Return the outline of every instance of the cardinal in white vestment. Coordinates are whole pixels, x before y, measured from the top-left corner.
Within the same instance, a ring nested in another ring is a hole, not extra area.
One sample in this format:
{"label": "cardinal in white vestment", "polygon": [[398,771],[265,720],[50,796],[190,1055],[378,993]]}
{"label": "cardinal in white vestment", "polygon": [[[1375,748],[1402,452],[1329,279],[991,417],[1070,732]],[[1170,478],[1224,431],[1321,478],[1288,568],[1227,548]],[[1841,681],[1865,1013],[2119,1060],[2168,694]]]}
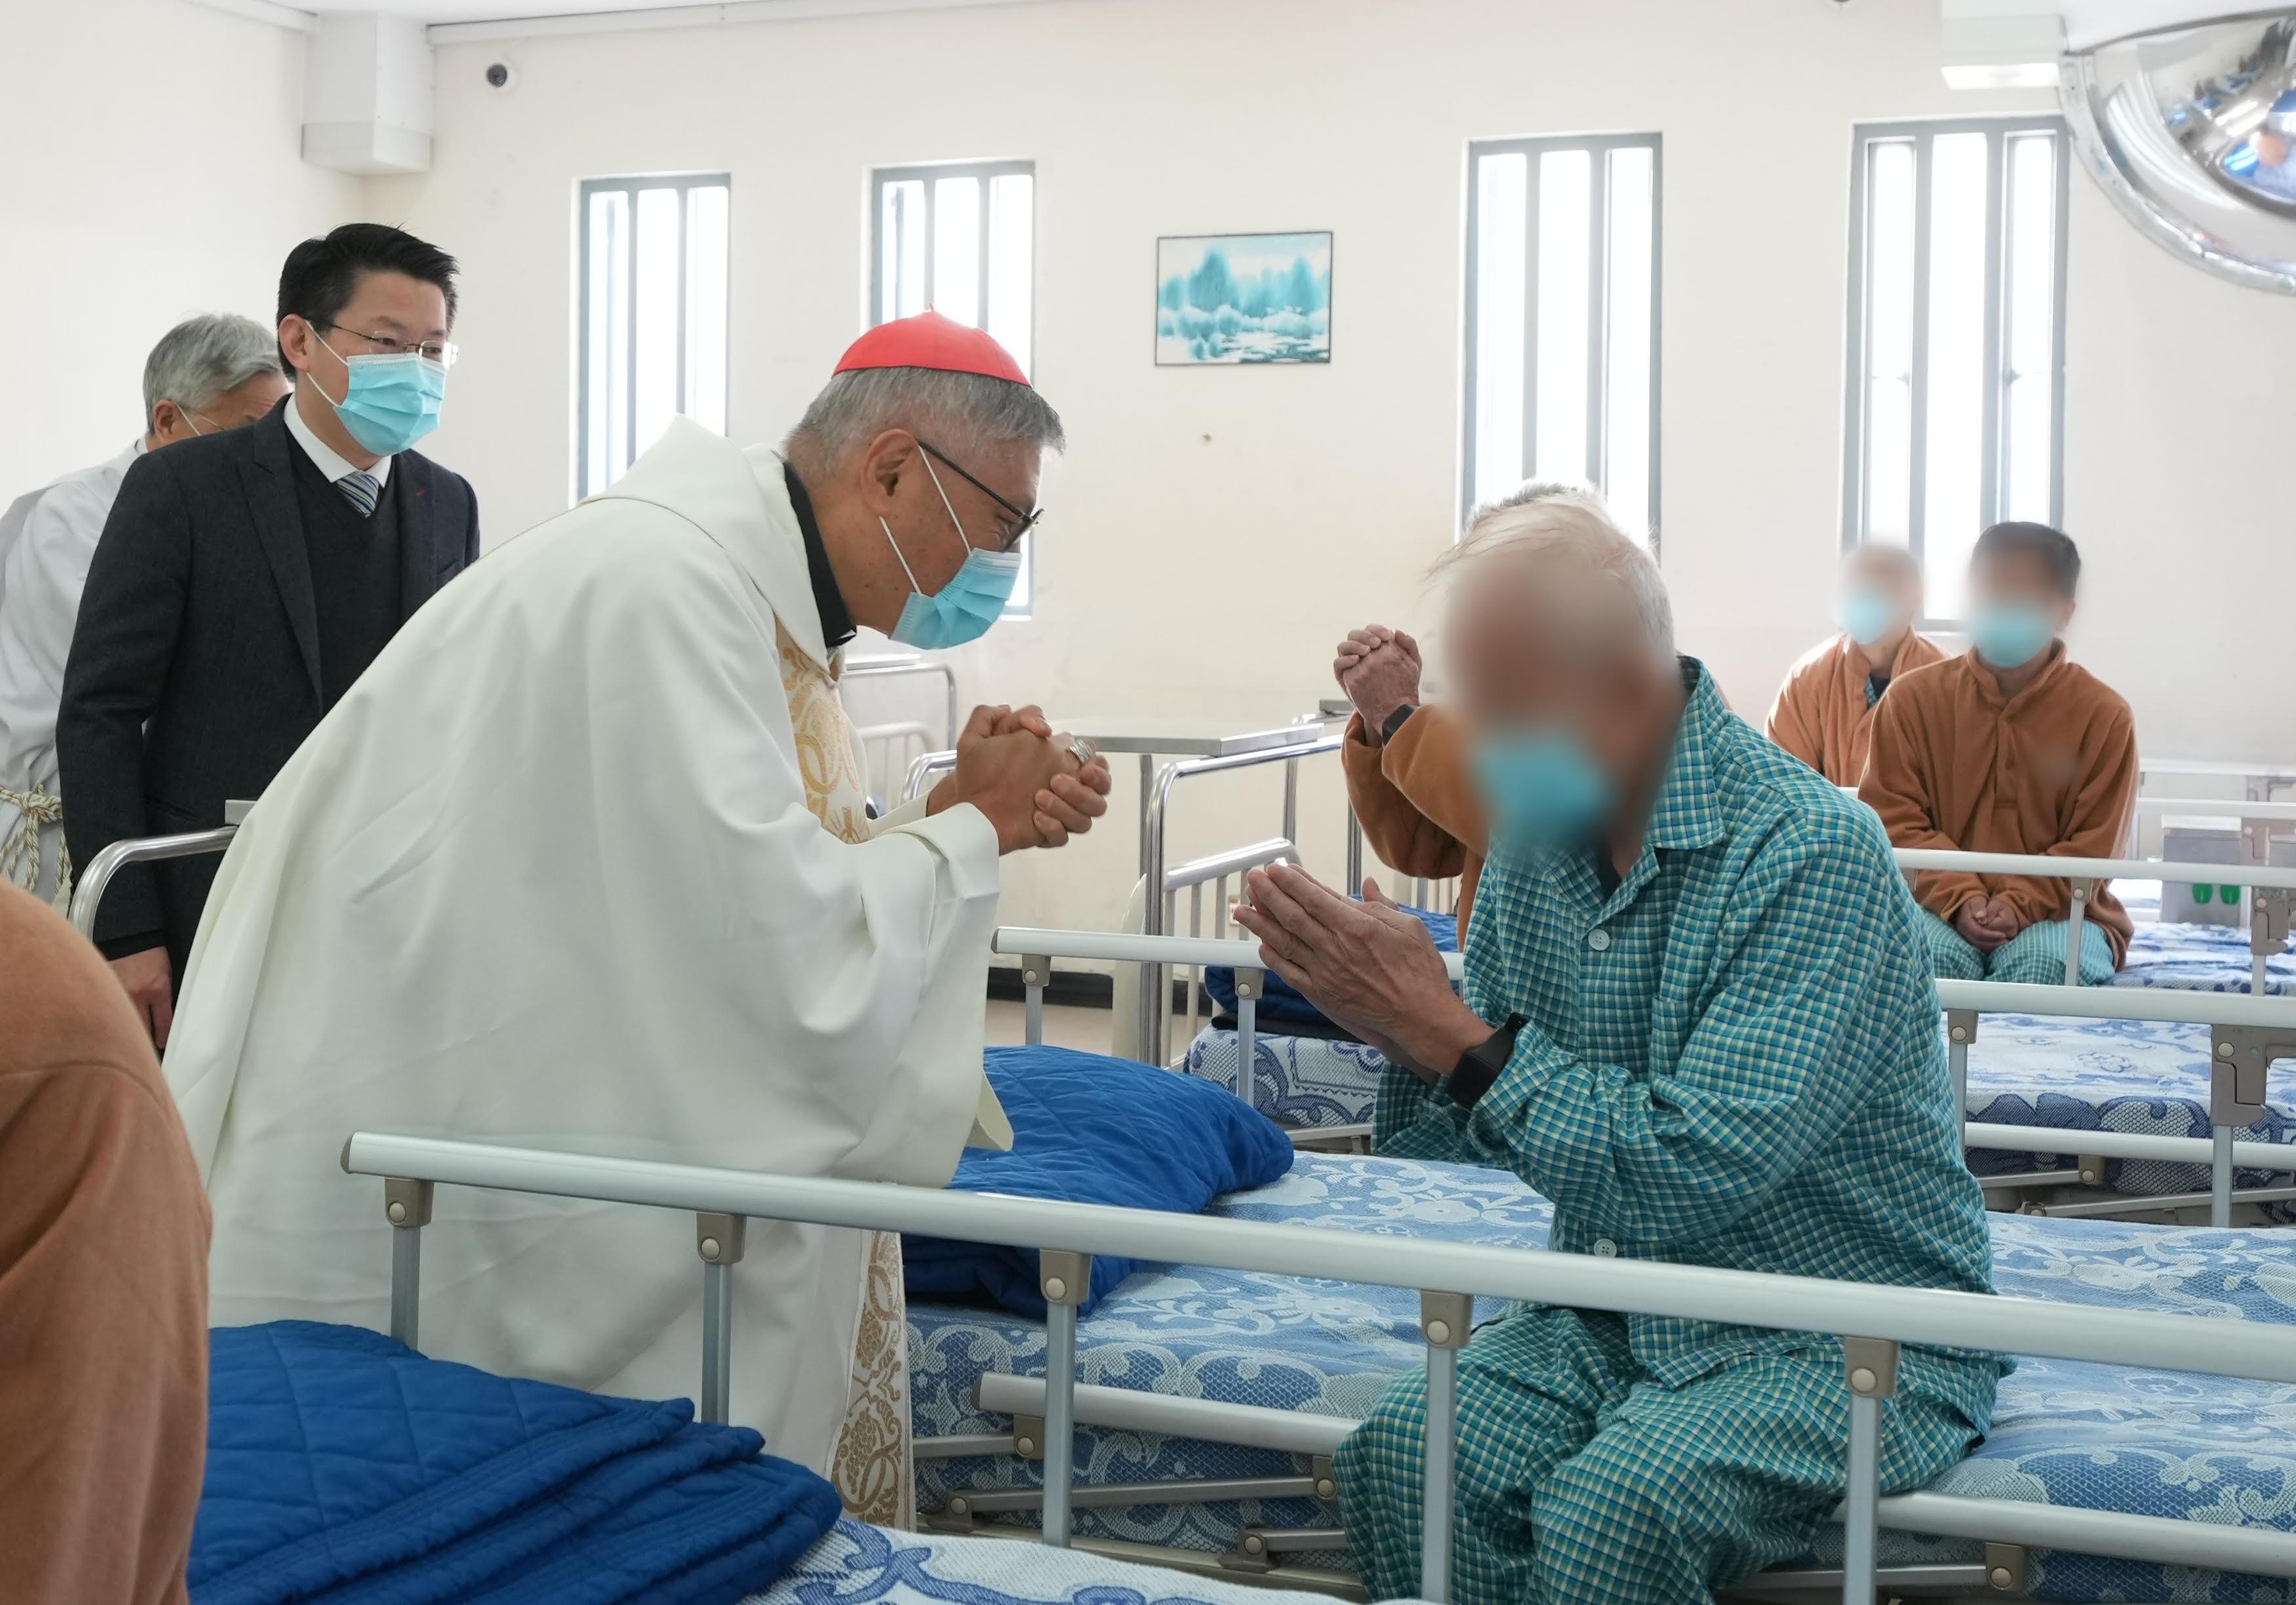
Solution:
{"label": "cardinal in white vestment", "polygon": [[[769,1172],[944,1186],[971,1134],[994,1141],[1003,1122],[982,1072],[986,973],[1002,852],[1060,845],[1106,810],[1107,767],[1056,744],[1034,709],[975,711],[954,774],[927,800],[881,822],[867,819],[856,745],[834,695],[839,647],[863,623],[925,650],[973,639],[999,617],[1033,509],[1042,452],[1063,443],[1058,417],[989,337],[930,314],[876,329],[857,344],[780,451],[739,447],[682,419],[607,492],[518,537],[447,586],[398,635],[266,790],[221,868],[189,963],[166,1064],[213,1201],[212,1318],[219,1325],[291,1317],[383,1326],[391,1249],[379,1183],[345,1177],[337,1156],[356,1128],[439,1135]],[[701,1284],[693,1220],[674,1213],[442,1187],[423,1244],[422,1333],[428,1352],[499,1371],[643,1397],[691,1395],[699,1380]],[[899,1522],[911,1504],[898,1239],[756,1222],[734,1273],[732,1419],[763,1429],[774,1451],[831,1475],[857,1514]]]}

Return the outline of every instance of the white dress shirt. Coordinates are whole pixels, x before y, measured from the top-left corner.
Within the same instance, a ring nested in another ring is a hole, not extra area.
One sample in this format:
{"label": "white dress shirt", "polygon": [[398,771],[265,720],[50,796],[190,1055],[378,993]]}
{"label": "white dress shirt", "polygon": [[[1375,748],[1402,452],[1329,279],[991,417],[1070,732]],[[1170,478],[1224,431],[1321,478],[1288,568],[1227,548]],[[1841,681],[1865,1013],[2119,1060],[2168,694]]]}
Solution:
{"label": "white dress shirt", "polygon": [[[323,441],[303,417],[296,399],[291,396],[285,408],[286,425],[291,435],[308,457],[331,483],[336,483],[359,470]],[[385,454],[365,471],[375,481],[378,490],[387,484],[393,458]]]}
{"label": "white dress shirt", "polygon": [[127,471],[144,448],[141,439],[107,463],[68,475],[30,497],[19,528],[0,555],[0,875],[48,899],[56,897],[62,848],[61,816],[27,823],[27,799],[38,798],[42,812],[52,811],[58,795],[55,731],[63,676],[81,596],[93,554]]}

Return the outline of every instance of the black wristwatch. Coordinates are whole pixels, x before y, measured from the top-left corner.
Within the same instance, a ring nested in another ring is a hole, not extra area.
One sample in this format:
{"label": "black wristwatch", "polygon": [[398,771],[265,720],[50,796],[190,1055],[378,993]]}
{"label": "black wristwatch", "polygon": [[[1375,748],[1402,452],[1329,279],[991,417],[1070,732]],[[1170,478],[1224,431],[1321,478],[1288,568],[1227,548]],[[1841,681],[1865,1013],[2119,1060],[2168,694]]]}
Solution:
{"label": "black wristwatch", "polygon": [[1512,1059],[1518,1034],[1527,1022],[1525,1015],[1513,1012],[1494,1035],[1464,1053],[1445,1081],[1444,1087],[1454,1103],[1471,1110],[1489,1089]]}
{"label": "black wristwatch", "polygon": [[1405,703],[1394,709],[1383,722],[1381,730],[1382,745],[1390,744],[1403,726],[1418,709],[1419,705],[1415,703]]}

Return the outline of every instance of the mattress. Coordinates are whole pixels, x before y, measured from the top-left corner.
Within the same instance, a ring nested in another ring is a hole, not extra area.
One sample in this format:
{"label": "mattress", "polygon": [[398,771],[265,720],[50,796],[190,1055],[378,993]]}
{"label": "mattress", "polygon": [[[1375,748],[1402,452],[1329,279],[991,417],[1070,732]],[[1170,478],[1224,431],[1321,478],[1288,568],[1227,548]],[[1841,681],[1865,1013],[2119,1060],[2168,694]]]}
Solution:
{"label": "mattress", "polygon": [[1330,1596],[1287,1593],[1105,1560],[1081,1552],[1056,1550],[1031,1543],[918,1535],[871,1527],[842,1520],[770,1589],[751,1597],[747,1605],[1331,1605]]}
{"label": "mattress", "polygon": [[[1135,1275],[1078,1323],[1078,1381],[1355,1420],[1365,1415],[1393,1378],[1424,1363],[1415,1292],[1200,1267],[1155,1268]],[[1218,1200],[1208,1213],[1239,1218],[1489,1244],[1544,1244],[1552,1208],[1510,1175],[1474,1167],[1301,1153],[1291,1175],[1271,1186]],[[1009,1419],[977,1410],[973,1392],[983,1373],[1044,1374],[1044,1328],[1001,1311],[912,1304],[908,1306],[913,1429],[918,1437],[1009,1430]],[[1300,1467],[1285,1454],[1089,1429],[1078,1437],[1078,1479],[1100,1485],[1168,1478],[1294,1476]],[[1244,1525],[1316,1526],[1335,1519],[1331,1511],[1306,1500],[1077,1511],[1078,1534],[1217,1552],[1232,1548]],[[1037,1464],[1004,1456],[917,1462],[920,1509],[942,1510],[950,1488],[1038,1486]]]}
{"label": "mattress", "polygon": [[[2210,1033],[2206,1026],[2150,1021],[2089,1020],[1988,1014],[1970,1052],[1967,1110],[1973,1121],[2081,1132],[2093,1130],[2206,1139],[2213,1129],[2210,1113]],[[2210,1175],[2206,1166],[2143,1160],[2113,1160],[2106,1166],[2105,1186],[2139,1197],[2207,1190]],[[2266,1117],[2240,1133],[2242,1140],[2285,1143],[2296,1140],[2296,1064],[2283,1062],[2268,1072]],[[1982,1176],[2049,1167],[2079,1151],[2076,1136],[2059,1148],[2022,1154],[1972,1150],[1971,1167]],[[2236,1185],[2259,1187],[2285,1183],[2286,1175],[2244,1169],[2235,1174]]]}
{"label": "mattress", "polygon": [[[2030,1360],[2002,1383],[1992,1437],[1935,1486],[1939,1491],[2296,1530],[2296,1387]],[[1079,1325],[1081,1381],[1358,1420],[1391,1380],[1423,1363],[1414,1293],[1318,1281],[1174,1267],[1137,1274]],[[2296,1325],[2296,1233],[2150,1227],[2124,1222],[1993,1216],[1997,1286],[2007,1294],[2102,1307],[2147,1308]],[[1210,1213],[1317,1227],[1541,1247],[1551,1216],[1546,1204],[1501,1172],[1363,1157],[1303,1155],[1292,1175],[1273,1187],[1218,1201]],[[972,1389],[984,1372],[1043,1374],[1043,1330],[997,1312],[911,1306],[911,1378],[918,1436],[1009,1430],[1009,1421],[974,1409]],[[1303,1499],[1078,1511],[1077,1533],[1213,1552],[1233,1548],[1243,1527],[1331,1525],[1336,1511]],[[1298,1474],[1291,1456],[1213,1444],[1085,1428],[1078,1435],[1078,1478],[1087,1484]],[[2290,1599],[2289,1584],[2166,1574],[2157,1565],[2040,1555],[2030,1569],[2038,1599]],[[1039,1466],[1008,1456],[918,1463],[921,1508],[941,1510],[951,1487],[1037,1486]],[[1927,1557],[1974,1558],[1973,1545],[1884,1534],[1883,1560],[1896,1565]]]}
{"label": "mattress", "polygon": [[[2137,923],[2125,962],[2112,982],[2117,987],[2241,993],[2251,991],[2252,959],[2248,931],[2240,927],[2153,921]],[[2267,958],[2266,995],[2296,996],[2296,955],[2281,954]]]}
{"label": "mattress", "polygon": [[[2206,1138],[2211,1131],[2209,1088],[2210,1035],[2207,1027],[2149,1021],[2096,1021],[1988,1015],[1971,1052],[1968,1108],[1971,1119],[2005,1125]],[[1255,1034],[1256,1107],[1283,1126],[1311,1128],[1369,1124],[1384,1064],[1375,1050],[1358,1043]],[[2210,1183],[2205,1166],[2116,1159],[2106,1167],[2106,1187],[2142,1197],[2205,1190]],[[1239,1036],[1232,1031],[1208,1028],[1192,1042],[1185,1062],[1189,1072],[1234,1092],[1241,1059]],[[2269,1077],[2267,1117],[2241,1133],[2244,1141],[2296,1142],[2296,1065],[2283,1064]],[[1982,1176],[2038,1169],[2079,1151],[2071,1146],[2022,1154],[1972,1151],[1971,1167]],[[2243,1188],[2277,1184],[2273,1173],[2243,1170],[2235,1179]]]}
{"label": "mattress", "polygon": [[[1256,1081],[1251,1100],[1259,1110],[1285,1127],[1324,1128],[1369,1124],[1385,1061],[1375,1049],[1358,1042],[1255,1032]],[[1211,1028],[1201,1031],[1190,1045],[1184,1064],[1187,1072],[1235,1092],[1239,1085],[1242,1059],[1240,1036],[1234,1031]]]}

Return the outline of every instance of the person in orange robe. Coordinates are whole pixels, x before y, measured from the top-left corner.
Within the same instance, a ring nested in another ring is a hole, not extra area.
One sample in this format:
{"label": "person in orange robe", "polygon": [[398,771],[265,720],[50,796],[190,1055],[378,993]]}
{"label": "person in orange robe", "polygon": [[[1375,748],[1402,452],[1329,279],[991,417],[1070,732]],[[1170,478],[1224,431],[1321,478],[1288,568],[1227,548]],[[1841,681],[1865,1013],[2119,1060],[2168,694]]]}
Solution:
{"label": "person in orange robe", "polygon": [[[1860,797],[1878,813],[1897,848],[2100,858],[2125,851],[2140,774],[2133,715],[2125,700],[2068,658],[2062,634],[2072,617],[2081,560],[2074,543],[2058,530],[2029,522],[1989,528],[1976,544],[1971,568],[1971,651],[1898,680],[1877,709]],[[2044,984],[2063,982],[2072,889],[2068,880],[1923,872],[1914,885],[1938,977]],[[2099,889],[2087,908],[2079,971],[2083,985],[2104,985],[2125,956],[2133,922],[2108,890]]]}
{"label": "person in orange robe", "polygon": [[189,1143],[142,1021],[97,951],[37,897],[0,882],[0,1599],[44,1605],[180,1605],[203,1473],[208,1402],[207,1267],[210,1216]]}
{"label": "person in orange robe", "polygon": [[1883,695],[1900,676],[1943,659],[1945,652],[1914,627],[1923,610],[1923,577],[1918,561],[1902,546],[1872,543],[1851,550],[1843,562],[1836,616],[1840,632],[1803,656],[1790,670],[1769,711],[1765,732],[1772,741],[1839,786],[1857,786],[1864,773],[1872,720]]}
{"label": "person in orange robe", "polygon": [[1486,849],[1488,821],[1468,766],[1464,736],[1456,721],[1441,708],[1419,705],[1421,662],[1417,643],[1406,634],[1373,624],[1351,634],[1339,646],[1334,672],[1355,708],[1341,752],[1349,798],[1368,843],[1380,859],[1401,874],[1461,880],[1457,913],[1463,939]]}

